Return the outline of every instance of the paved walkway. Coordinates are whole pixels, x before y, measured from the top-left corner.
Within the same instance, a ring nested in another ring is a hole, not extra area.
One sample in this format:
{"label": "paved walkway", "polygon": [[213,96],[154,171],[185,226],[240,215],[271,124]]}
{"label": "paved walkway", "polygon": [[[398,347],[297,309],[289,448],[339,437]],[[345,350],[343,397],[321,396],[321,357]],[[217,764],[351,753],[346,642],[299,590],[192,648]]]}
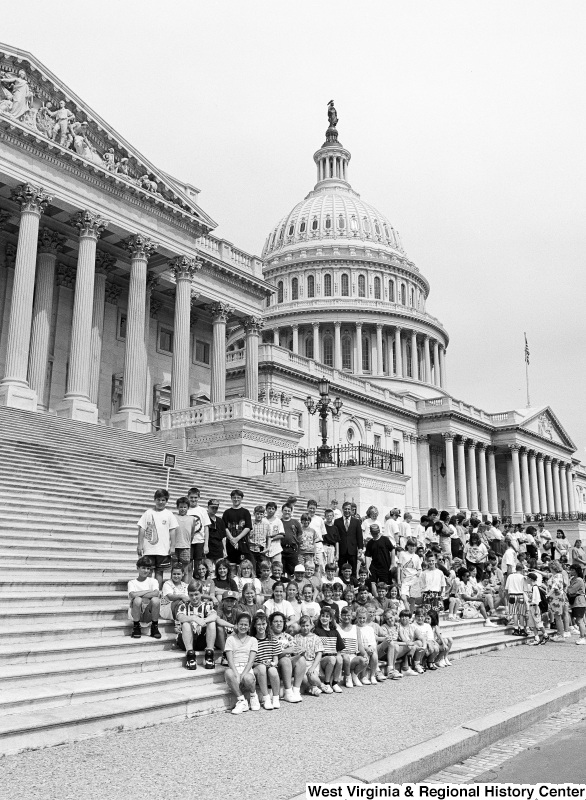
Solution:
{"label": "paved walkway", "polygon": [[558,684],[585,675],[586,648],[575,647],[574,640],[540,647],[519,646],[457,661],[452,668],[394,682],[344,691],[342,695],[306,697],[301,705],[284,704],[279,711],[250,712],[239,717],[222,714],[106,736],[69,745],[6,757],[0,761],[0,795],[9,795],[17,786],[19,796],[31,800],[94,800],[98,794],[110,800],[127,800],[130,792],[147,792],[151,796],[196,796],[211,800],[240,800],[253,796],[258,800],[278,800],[300,794],[309,780],[327,781],[424,740],[481,715],[508,706]]}
{"label": "paved walkway", "polygon": [[584,760],[584,746],[586,731],[586,702],[582,701],[559,711],[521,732],[509,736],[482,750],[474,756],[434,774],[426,779],[425,783],[517,783],[521,784],[550,783],[586,783],[586,764]]}

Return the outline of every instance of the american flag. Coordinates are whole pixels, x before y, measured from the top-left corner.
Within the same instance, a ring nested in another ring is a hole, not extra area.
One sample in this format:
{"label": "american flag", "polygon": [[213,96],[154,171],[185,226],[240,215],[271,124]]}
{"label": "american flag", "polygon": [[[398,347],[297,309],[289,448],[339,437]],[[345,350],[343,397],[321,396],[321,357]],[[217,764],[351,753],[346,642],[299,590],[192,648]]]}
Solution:
{"label": "american flag", "polygon": [[528,345],[526,333],[524,334],[525,338],[525,351],[524,349],[525,355],[525,360],[526,364],[527,364],[531,363],[529,359],[530,353]]}

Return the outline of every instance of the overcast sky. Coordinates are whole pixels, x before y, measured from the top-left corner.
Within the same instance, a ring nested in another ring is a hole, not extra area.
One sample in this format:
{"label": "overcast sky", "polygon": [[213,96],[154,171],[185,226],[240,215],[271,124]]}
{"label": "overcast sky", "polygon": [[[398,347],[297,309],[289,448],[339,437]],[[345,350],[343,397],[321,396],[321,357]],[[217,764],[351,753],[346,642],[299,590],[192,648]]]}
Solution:
{"label": "overcast sky", "polygon": [[549,403],[586,461],[583,364],[586,340],[584,321],[586,232],[586,6],[583,2],[483,1],[295,2],[104,0],[97,4],[27,0],[3,6],[0,27],[1,41],[30,51],[140,151],[162,169],[201,188],[201,205],[219,224],[215,233],[258,255],[270,228],[313,188],[316,178],[312,155],[325,139],[327,101],[335,98],[340,140],[352,153],[349,180],[362,197],[380,210],[401,233],[405,250],[432,284],[427,310],[442,320],[451,337],[446,363],[451,394],[491,412],[526,406],[523,331],[527,333],[531,353],[530,384],[532,406]]}

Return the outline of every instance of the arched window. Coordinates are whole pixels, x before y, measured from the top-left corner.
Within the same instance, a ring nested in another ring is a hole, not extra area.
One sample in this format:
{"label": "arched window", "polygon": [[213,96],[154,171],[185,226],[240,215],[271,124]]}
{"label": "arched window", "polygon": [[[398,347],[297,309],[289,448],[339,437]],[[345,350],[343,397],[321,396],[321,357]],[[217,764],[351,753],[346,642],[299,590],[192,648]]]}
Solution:
{"label": "arched window", "polygon": [[406,288],[404,284],[401,284],[401,304],[406,305]]}
{"label": "arched window", "polygon": [[288,234],[288,236],[293,236],[294,232],[294,223],[292,222],[289,227]]}
{"label": "arched window", "polygon": [[344,216],[341,214],[339,214],[338,219],[338,227],[341,231],[345,229],[346,222]]}
{"label": "arched window", "polygon": [[292,279],[291,286],[291,299],[294,300],[298,300],[299,288],[298,277],[297,279],[296,277]]}
{"label": "arched window", "polygon": [[313,338],[311,334],[308,334],[305,340],[305,357],[313,359],[314,357]]}
{"label": "arched window", "polygon": [[357,232],[359,227],[357,219],[355,215],[352,215],[350,221],[350,228],[353,232]]}
{"label": "arched window", "polygon": [[413,288],[411,288],[410,295],[410,303],[411,307],[414,307],[415,305],[415,293]]}
{"label": "arched window", "polygon": [[380,226],[379,225],[378,220],[375,220],[374,227],[375,227],[375,231],[378,236],[380,236],[381,232]]}
{"label": "arched window", "polygon": [[279,280],[277,287],[277,300],[278,304],[283,302],[284,294],[283,282]]}
{"label": "arched window", "polygon": [[346,297],[349,296],[349,275],[345,273],[341,275],[341,295]]}
{"label": "arched window", "polygon": [[342,351],[342,369],[352,371],[352,341],[351,336],[348,334],[342,337],[341,347]]}
{"label": "arched window", "polygon": [[395,284],[393,280],[389,280],[389,301],[391,302],[395,302]]}
{"label": "arched window", "polygon": [[324,296],[332,296],[332,278],[331,274],[324,274],[324,280],[323,284],[324,288]]}
{"label": "arched window", "polygon": [[300,227],[300,233],[304,233],[306,229],[306,222],[304,218],[301,222]]}
{"label": "arched window", "polygon": [[323,363],[330,367],[334,366],[333,339],[331,335],[326,335],[323,340]]}
{"label": "arched window", "polygon": [[328,215],[330,214],[326,215],[325,224],[325,228],[328,232],[331,229],[332,225],[332,223],[330,215]]}
{"label": "arched window", "polygon": [[389,233],[389,231],[386,223],[383,223],[383,228],[385,236],[385,238],[388,240],[390,238]]}
{"label": "arched window", "polygon": [[279,234],[279,242],[282,242],[284,233],[284,227],[285,226],[281,227]]}
{"label": "arched window", "polygon": [[317,231],[318,229],[318,225],[319,225],[317,217],[314,217],[312,221],[312,231]]}
{"label": "arched window", "polygon": [[375,299],[381,299],[381,281],[380,277],[375,277],[374,280],[374,295]]}
{"label": "arched window", "polygon": [[362,340],[362,369],[364,373],[370,371],[370,339],[367,335],[363,335]]}
{"label": "arched window", "polygon": [[361,297],[366,297],[366,280],[364,275],[359,275],[358,280],[358,296]]}
{"label": "arched window", "polygon": [[315,278],[312,274],[307,277],[307,297],[311,298],[315,297]]}
{"label": "arched window", "polygon": [[368,234],[369,234],[371,229],[370,227],[370,223],[369,219],[365,216],[363,218],[363,223],[364,231]]}

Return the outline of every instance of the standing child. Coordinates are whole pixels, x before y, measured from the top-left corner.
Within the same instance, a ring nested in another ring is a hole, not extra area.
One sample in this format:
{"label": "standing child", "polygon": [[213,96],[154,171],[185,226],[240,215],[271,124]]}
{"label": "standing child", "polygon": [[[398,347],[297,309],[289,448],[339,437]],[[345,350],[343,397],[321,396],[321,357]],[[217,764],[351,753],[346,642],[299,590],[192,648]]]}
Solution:
{"label": "standing child", "polygon": [[187,514],[195,519],[195,526],[192,541],[192,552],[193,570],[209,551],[209,526],[210,522],[207,510],[199,505],[200,491],[197,487],[193,487],[188,490],[189,509]]}
{"label": "standing child", "polygon": [[426,663],[427,669],[434,671],[438,669],[435,662],[439,655],[439,646],[436,642],[433,630],[429,622],[429,617],[421,607],[416,611],[414,624],[413,626],[417,639],[423,644],[422,666]]}
{"label": "standing child", "polygon": [[282,555],[283,549],[282,544],[285,534],[285,532],[282,520],[276,516],[277,506],[275,502],[271,501],[266,504],[266,522],[270,525],[269,542],[266,557],[272,561],[282,562]]}
{"label": "standing child", "polygon": [[528,626],[534,633],[534,641],[526,643],[536,645],[544,644],[550,639],[545,633],[544,626],[541,618],[540,607],[542,600],[539,588],[537,584],[537,575],[533,572],[529,572],[527,578],[529,585],[529,590],[527,594],[528,618]]}
{"label": "standing child", "polygon": [[439,647],[439,658],[435,661],[436,667],[442,667],[453,666],[449,658],[449,653],[453,645],[453,640],[452,638],[441,633],[438,614],[434,611],[430,611],[426,619],[431,626],[434,633],[434,638]]}
{"label": "standing child", "polygon": [[157,580],[149,576],[153,566],[151,558],[142,556],[136,563],[138,577],[128,582],[128,595],[130,602],[130,607],[128,613],[129,618],[133,620],[132,638],[141,638],[141,623],[147,624],[151,623],[150,637],[160,640],[161,636],[158,627],[158,622],[160,609],[159,588]]}
{"label": "standing child", "polygon": [[177,520],[177,527],[175,535],[174,560],[180,563],[183,569],[183,577],[189,583],[193,576],[192,558],[191,554],[192,544],[192,539],[195,533],[196,525],[196,519],[192,516],[188,516],[188,511],[190,507],[190,503],[187,497],[184,496],[177,499],[176,503],[177,511],[176,522]]}
{"label": "standing child", "polygon": [[210,499],[208,503],[207,509],[209,521],[208,548],[208,557],[214,564],[221,559],[226,558],[226,527],[223,521],[217,514],[219,507],[219,501],[215,499]]}
{"label": "standing child", "polygon": [[175,517],[166,507],[169,497],[169,492],[164,489],[158,489],[154,494],[154,508],[147,509],[138,522],[138,536],[137,553],[139,557],[148,556],[154,564],[155,577],[160,590],[163,584],[164,568],[170,564],[169,556],[173,554],[175,548],[174,537],[177,526],[177,521]]}
{"label": "standing child", "polygon": [[444,573],[437,568],[435,555],[429,554],[426,560],[426,568],[422,573],[420,577],[422,594],[422,606],[425,611],[433,610],[437,612],[443,611],[443,594],[446,584]]}
{"label": "standing child", "polygon": [[252,523],[250,512],[241,505],[244,496],[242,490],[236,489],[231,492],[231,496],[232,507],[223,512],[222,519],[226,527],[226,540],[227,558],[230,563],[237,564],[245,558],[249,558],[248,536],[252,527]]}
{"label": "standing child", "polygon": [[264,558],[268,550],[270,541],[271,527],[264,517],[265,511],[265,506],[259,505],[254,508],[254,518],[251,531],[248,538],[248,545],[250,552],[250,556],[254,563],[256,571]]}
{"label": "standing child", "polygon": [[326,565],[331,564],[338,561],[339,555],[339,547],[340,537],[338,529],[334,524],[334,511],[326,508],[324,525],[325,523],[326,534],[323,539],[324,554],[324,558]]}
{"label": "standing child", "polygon": [[311,527],[311,515],[305,511],[301,516],[301,520],[302,533],[300,549],[299,551],[300,559],[306,566],[309,562],[314,563],[316,556],[316,547],[318,540],[321,540],[316,530]]}
{"label": "standing child", "polygon": [[520,562],[516,564],[515,572],[509,574],[507,578],[505,587],[508,599],[508,609],[510,621],[514,626],[513,635],[522,636],[527,636],[526,623],[526,615],[525,580],[523,572],[523,566]]}
{"label": "standing child", "polygon": [[421,573],[421,559],[416,554],[417,541],[410,537],[406,542],[406,549],[401,551],[398,556],[398,578],[400,589],[401,599],[406,607],[413,611],[415,610],[416,596],[420,593],[414,589]]}
{"label": "standing child", "polygon": [[246,613],[239,613],[236,618],[236,632],[228,637],[225,646],[226,657],[228,664],[224,677],[229,689],[236,697],[236,704],[231,713],[240,714],[249,710],[249,704],[245,697],[245,693],[250,695],[250,708],[258,710],[260,705],[256,696],[255,686],[256,682],[252,669],[258,647],[257,639],[249,635],[250,619]]}

